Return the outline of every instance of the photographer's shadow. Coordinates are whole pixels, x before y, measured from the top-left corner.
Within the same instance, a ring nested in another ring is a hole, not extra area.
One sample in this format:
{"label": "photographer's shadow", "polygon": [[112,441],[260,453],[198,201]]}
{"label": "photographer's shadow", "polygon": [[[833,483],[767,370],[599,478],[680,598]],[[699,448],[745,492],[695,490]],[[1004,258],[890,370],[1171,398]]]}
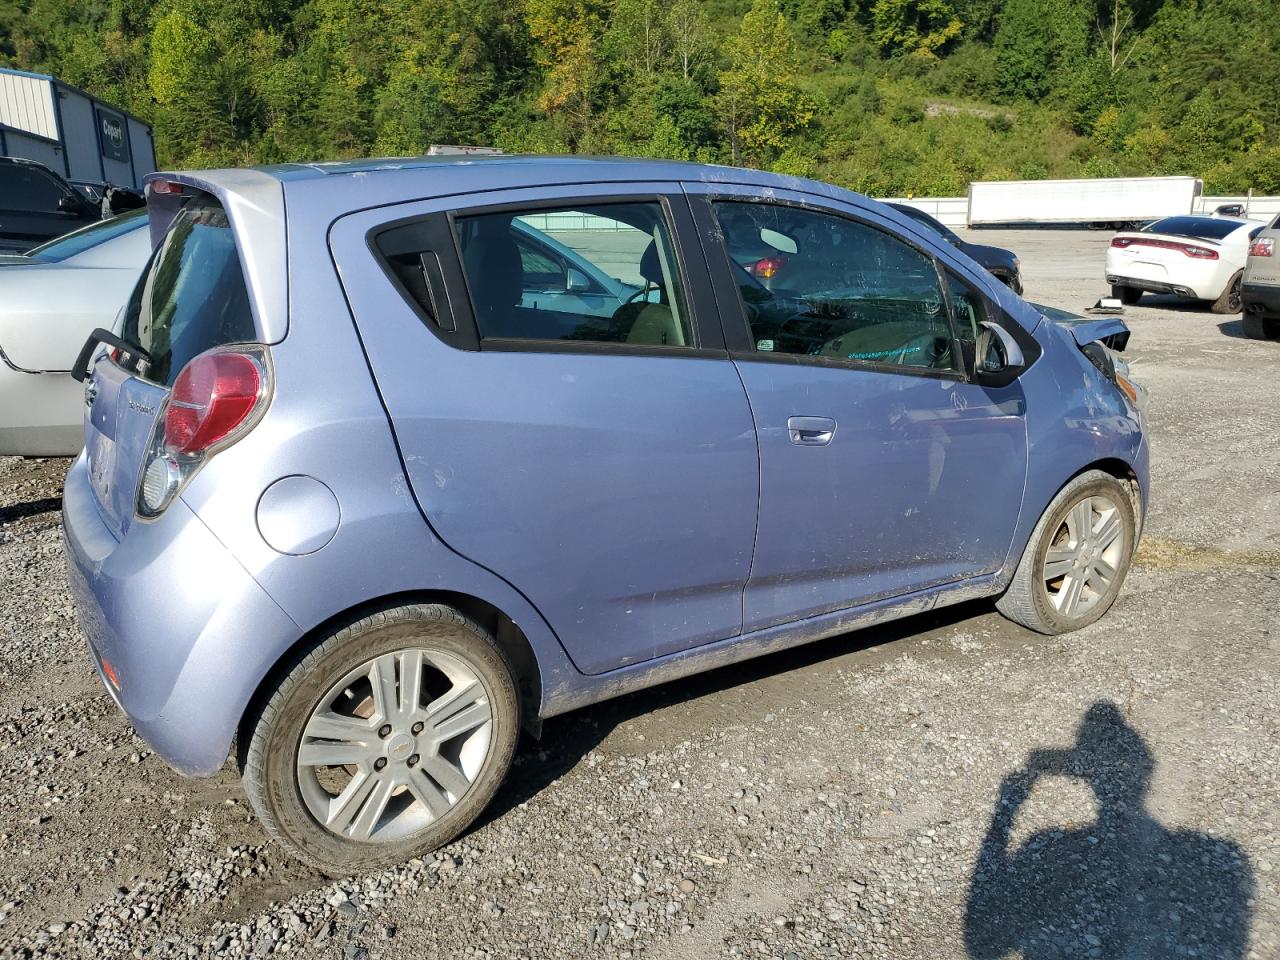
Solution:
{"label": "photographer's shadow", "polygon": [[[1070,750],[1033,750],[1026,767],[1006,777],[972,877],[965,916],[965,943],[970,957],[993,960],[1017,953],[1025,960],[1078,957],[1105,960],[1161,960],[1186,957],[1239,960],[1246,956],[1254,885],[1246,853],[1234,842],[1192,831],[1166,829],[1145,810],[1144,801],[1155,764],[1146,744],[1112,702],[1102,701],[1089,708]],[[1063,776],[1085,780],[1097,799],[1098,818],[1087,826],[1041,830],[1016,849],[1010,850],[1010,827],[1038,777]]]}

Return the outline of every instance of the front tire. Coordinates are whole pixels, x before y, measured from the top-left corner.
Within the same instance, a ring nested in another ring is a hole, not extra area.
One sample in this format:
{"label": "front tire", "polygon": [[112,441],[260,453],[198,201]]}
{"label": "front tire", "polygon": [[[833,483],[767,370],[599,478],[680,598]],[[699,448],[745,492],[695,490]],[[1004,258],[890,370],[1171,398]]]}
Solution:
{"label": "front tire", "polygon": [[519,734],[519,700],[512,669],[494,639],[475,623],[445,605],[426,604],[397,607],[370,615],[328,636],[289,670],[259,714],[246,755],[243,782],[253,808],[271,835],[294,855],[332,877],[379,868],[431,852],[466,829],[491,800],[509,768]]}
{"label": "front tire", "polygon": [[1125,305],[1134,305],[1139,301],[1143,293],[1141,289],[1124,285],[1112,285],[1112,296],[1118,299]]}
{"label": "front tire", "polygon": [[1136,523],[1133,502],[1126,487],[1112,475],[1094,469],[1076,477],[1054,498],[1035,528],[1007,590],[996,602],[998,610],[1010,619],[1042,634],[1055,635],[1078,630],[1100,619],[1114,603],[1129,568],[1136,543]]}

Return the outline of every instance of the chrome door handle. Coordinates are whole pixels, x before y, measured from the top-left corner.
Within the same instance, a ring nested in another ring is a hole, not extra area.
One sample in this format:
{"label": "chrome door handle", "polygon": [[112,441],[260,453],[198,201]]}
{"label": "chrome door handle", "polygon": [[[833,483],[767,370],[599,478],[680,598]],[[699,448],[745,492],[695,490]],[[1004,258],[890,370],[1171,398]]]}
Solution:
{"label": "chrome door handle", "polygon": [[794,416],[787,419],[788,436],[792,443],[804,445],[828,445],[833,438],[836,428],[836,422],[833,418],[804,416]]}

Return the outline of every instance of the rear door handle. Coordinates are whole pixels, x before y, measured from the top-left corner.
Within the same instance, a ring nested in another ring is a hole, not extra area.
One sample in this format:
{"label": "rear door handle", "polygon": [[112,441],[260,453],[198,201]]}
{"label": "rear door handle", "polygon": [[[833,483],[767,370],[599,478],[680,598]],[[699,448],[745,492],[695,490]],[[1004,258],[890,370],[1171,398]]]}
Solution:
{"label": "rear door handle", "polygon": [[836,422],[833,418],[805,416],[794,416],[787,419],[788,436],[792,443],[804,445],[826,445],[830,443],[836,430]]}

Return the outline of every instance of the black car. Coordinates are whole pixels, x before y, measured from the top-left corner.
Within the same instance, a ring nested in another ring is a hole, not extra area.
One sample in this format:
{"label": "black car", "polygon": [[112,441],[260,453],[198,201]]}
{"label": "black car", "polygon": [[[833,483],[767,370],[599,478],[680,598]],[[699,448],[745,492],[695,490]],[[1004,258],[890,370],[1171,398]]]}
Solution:
{"label": "black car", "polygon": [[97,221],[101,218],[100,208],[56,174],[37,162],[18,158],[0,157],[0,252],[22,252],[78,228]]}
{"label": "black car", "polygon": [[914,207],[898,203],[888,203],[892,208],[934,231],[972,259],[1020,295],[1023,291],[1019,260],[1013,252],[1003,248],[967,242],[959,237],[956,233],[933,217]]}

